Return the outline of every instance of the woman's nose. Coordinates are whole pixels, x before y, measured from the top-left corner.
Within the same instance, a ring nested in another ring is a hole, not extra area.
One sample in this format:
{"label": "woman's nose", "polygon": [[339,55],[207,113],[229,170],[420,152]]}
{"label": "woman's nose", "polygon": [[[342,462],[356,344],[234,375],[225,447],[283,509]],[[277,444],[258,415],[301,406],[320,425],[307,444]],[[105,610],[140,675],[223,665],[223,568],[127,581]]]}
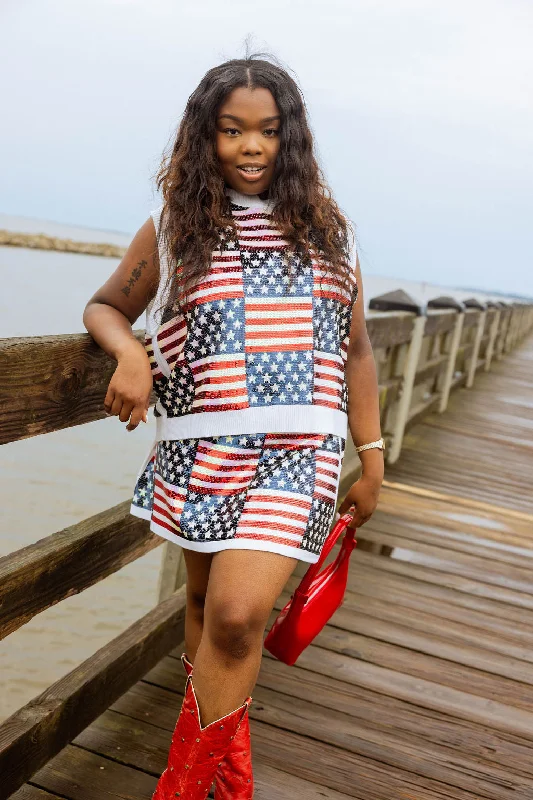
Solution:
{"label": "woman's nose", "polygon": [[243,152],[246,154],[257,154],[262,152],[262,145],[258,136],[248,136],[243,144]]}

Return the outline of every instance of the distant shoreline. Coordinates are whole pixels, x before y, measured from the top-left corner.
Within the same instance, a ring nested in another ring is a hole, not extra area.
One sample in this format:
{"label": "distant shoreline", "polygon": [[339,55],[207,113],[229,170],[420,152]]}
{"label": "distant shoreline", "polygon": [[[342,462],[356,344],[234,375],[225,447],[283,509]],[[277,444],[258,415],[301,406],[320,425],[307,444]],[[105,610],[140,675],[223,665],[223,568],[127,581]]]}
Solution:
{"label": "distant shoreline", "polygon": [[0,229],[0,246],[6,246],[85,254],[107,257],[120,258],[125,254],[126,248],[111,244],[103,243],[80,242],[67,238],[56,237],[45,234],[34,234],[15,232]]}

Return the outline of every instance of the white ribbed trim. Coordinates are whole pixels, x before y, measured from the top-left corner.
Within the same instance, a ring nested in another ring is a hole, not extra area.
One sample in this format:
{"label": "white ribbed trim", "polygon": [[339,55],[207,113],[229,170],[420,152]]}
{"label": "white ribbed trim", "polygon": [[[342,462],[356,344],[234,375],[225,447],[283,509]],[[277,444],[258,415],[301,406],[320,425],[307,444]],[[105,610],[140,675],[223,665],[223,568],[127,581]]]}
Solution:
{"label": "white ribbed trim", "polygon": [[[285,545],[266,540],[258,540],[242,538],[236,539],[228,539],[216,541],[194,541],[172,533],[151,519],[150,530],[165,539],[188,549],[200,552],[217,552],[229,549],[241,549],[274,552],[301,560],[307,563],[315,563],[319,560],[319,556],[308,552],[300,548]],[[150,511],[132,505],[129,510],[132,515],[146,519],[150,519],[151,515]]]}
{"label": "white ribbed trim", "polygon": [[260,198],[258,194],[252,195],[246,195],[238,192],[230,187],[226,187],[225,192],[234,204],[248,208],[260,208],[266,210],[271,210],[274,206],[273,201]]}
{"label": "white ribbed trim", "polygon": [[229,435],[267,433],[306,433],[331,434],[340,436],[347,440],[348,418],[345,412],[323,406],[301,404],[260,406],[240,409],[192,413],[177,417],[168,417],[159,402],[156,407],[161,416],[156,418],[156,441]]}

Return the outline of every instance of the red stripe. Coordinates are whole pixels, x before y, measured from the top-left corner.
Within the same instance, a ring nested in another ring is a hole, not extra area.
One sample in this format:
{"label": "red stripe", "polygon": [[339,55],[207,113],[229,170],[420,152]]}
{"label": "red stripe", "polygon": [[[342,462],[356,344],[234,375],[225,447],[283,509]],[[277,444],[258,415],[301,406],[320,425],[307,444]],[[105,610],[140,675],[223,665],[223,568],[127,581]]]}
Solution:
{"label": "red stripe", "polygon": [[[274,509],[265,509],[261,507],[254,507],[251,498],[245,506],[241,515],[241,520],[248,514],[260,515],[265,517],[272,516],[279,516],[281,511]],[[283,509],[283,514],[284,518],[292,519],[296,521],[307,522],[310,513],[300,514]],[[289,526],[285,527],[276,520],[276,526],[287,532],[299,532],[299,530],[294,528],[294,526]]]}
{"label": "red stripe", "polygon": [[237,532],[233,538],[238,539],[262,540],[271,541],[275,543],[289,546],[296,549],[300,549],[299,545],[300,542],[289,539],[285,539],[278,537],[274,537],[270,534],[263,534],[259,533],[255,534],[245,533],[239,534]]}
{"label": "red stripe", "polygon": [[319,366],[324,366],[333,367],[338,369],[340,368],[339,361],[332,359],[325,358],[317,356],[315,358],[315,364]]}
{"label": "red stripe", "polygon": [[[258,319],[247,317],[247,324],[252,326],[261,325],[270,325],[278,323],[285,322],[285,320],[279,319],[274,317],[270,318]],[[308,316],[303,317],[291,317],[287,324],[292,325],[299,323],[305,323],[309,324],[309,330],[312,331],[312,319]]]}
{"label": "red stripe", "polygon": [[322,398],[314,398],[313,401],[313,405],[321,405],[329,408],[338,409],[340,404],[338,402],[336,403],[321,399]]}
{"label": "red stripe", "polygon": [[217,399],[225,397],[229,398],[246,395],[246,386],[241,388],[220,390],[210,390],[204,389],[195,391],[195,399]]}
{"label": "red stripe", "polygon": [[341,377],[328,373],[323,373],[315,370],[315,379],[320,379],[332,382],[336,382],[340,384],[343,382]]}
{"label": "red stripe", "polygon": [[[195,376],[212,369],[222,370],[232,368],[245,368],[245,359],[240,356],[236,358],[234,354],[229,354],[227,358],[219,362],[208,362],[193,367],[192,370]],[[244,379],[245,375],[243,371],[242,376]]]}
{"label": "red stripe", "polygon": [[329,394],[336,397],[340,397],[341,391],[338,389],[331,387],[315,386],[314,391],[321,394]]}
{"label": "red stripe", "polygon": [[297,497],[291,498],[287,497],[287,495],[282,496],[280,495],[268,495],[256,494],[255,491],[248,502],[259,502],[278,503],[282,505],[286,505],[295,506],[307,509],[310,509],[311,505],[311,500],[303,500]]}
{"label": "red stripe", "polygon": [[[204,379],[199,379],[197,386],[200,387],[206,385],[221,383],[225,383],[233,381],[241,381],[245,379],[245,375],[244,373],[241,375],[238,374],[234,375],[229,375],[211,376]],[[242,391],[245,391],[244,387]]]}
{"label": "red stripe", "polygon": [[287,344],[278,343],[271,345],[245,345],[245,352],[281,351],[300,350],[307,350],[309,351],[313,349],[312,345],[306,343],[302,344],[297,343],[293,344]]}
{"label": "red stripe", "polygon": [[[288,298],[281,303],[276,303],[265,301],[258,302],[248,298],[245,305],[247,311],[259,310],[262,311],[274,311],[278,310],[287,311],[312,311],[312,300],[306,301],[293,301]],[[309,321],[309,317],[305,317],[305,321]]]}
{"label": "red stripe", "polygon": [[264,339],[266,334],[270,338],[278,339],[295,338],[305,338],[312,335],[312,327],[308,330],[298,330],[300,329],[292,330],[288,325],[287,328],[283,330],[263,332],[265,331],[256,331],[250,330],[246,332],[246,339]]}

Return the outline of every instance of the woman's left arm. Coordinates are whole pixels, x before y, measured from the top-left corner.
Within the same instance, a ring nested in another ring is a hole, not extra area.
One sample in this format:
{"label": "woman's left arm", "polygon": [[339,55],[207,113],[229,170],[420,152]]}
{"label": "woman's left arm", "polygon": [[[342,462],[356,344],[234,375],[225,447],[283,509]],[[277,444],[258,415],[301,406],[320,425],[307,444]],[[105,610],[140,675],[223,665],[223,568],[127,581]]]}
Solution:
{"label": "woman's left arm", "polygon": [[[356,255],[356,278],[358,286],[358,296],[353,308],[346,368],[346,376],[348,395],[348,422],[354,445],[358,446],[381,439],[378,383],[375,363],[371,345],[366,328],[361,271],[358,258]],[[351,487],[339,507],[339,514],[344,514],[354,505],[355,509],[350,526],[356,528],[364,524],[371,516],[376,508],[384,473],[384,455],[382,450],[374,448],[359,453],[362,466],[362,476]]]}

